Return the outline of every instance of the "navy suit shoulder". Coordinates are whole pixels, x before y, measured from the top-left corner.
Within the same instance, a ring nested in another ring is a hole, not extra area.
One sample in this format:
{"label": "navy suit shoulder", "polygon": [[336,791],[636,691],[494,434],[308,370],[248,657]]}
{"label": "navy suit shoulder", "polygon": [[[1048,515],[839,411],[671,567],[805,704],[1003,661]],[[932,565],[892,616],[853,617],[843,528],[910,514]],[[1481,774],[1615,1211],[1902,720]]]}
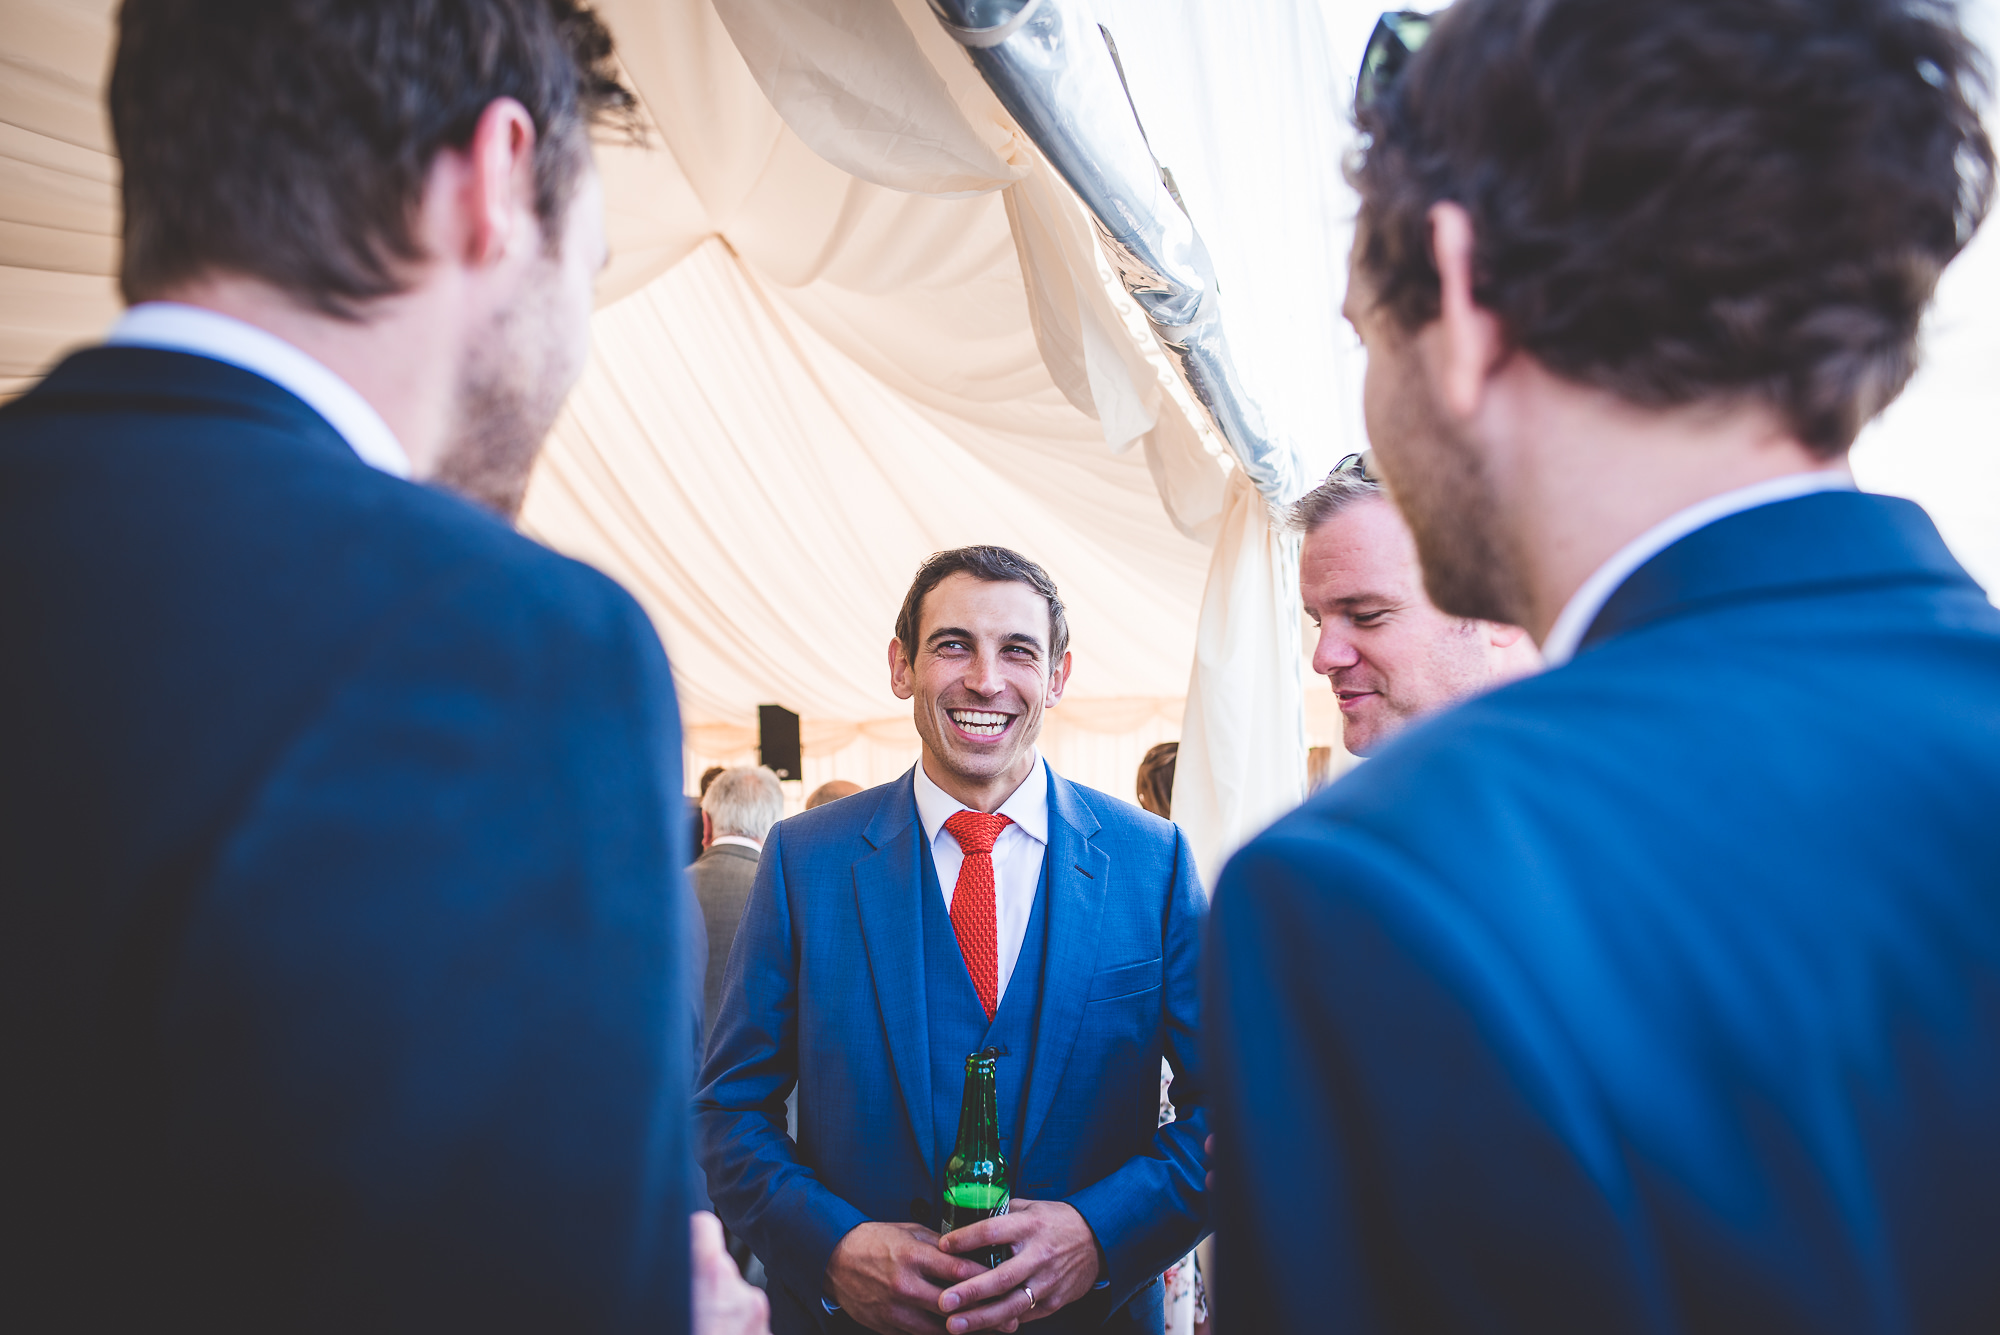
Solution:
{"label": "navy suit shoulder", "polygon": [[475,1318],[498,1329],[561,1325],[604,1330],[685,1322],[686,1044],[665,1041],[698,1023],[679,977],[679,727],[666,660],[642,612],[611,580],[529,541],[462,501],[366,467],[324,421],[288,392],[235,366],[174,352],[108,347],[77,354],[0,415],[0,616],[30,649],[0,657],[0,905],[7,1049],[31,1097],[15,1100],[10,1205],[33,1216],[35,1245],[9,1254],[9,1299],[50,1330],[187,1319],[217,1330],[323,1323],[393,1330]]}
{"label": "navy suit shoulder", "polygon": [[[1255,1145],[1225,1144],[1222,1287],[1222,1307],[1284,1324],[1336,1300],[1362,1329],[1436,1328],[1480,1317],[1496,1328],[1950,1330],[1992,1324],[2000,1298],[1975,1272],[1959,1240],[2000,1231],[2000,1161],[1983,1126],[2000,1112],[1999,1046],[2000,868],[2000,617],[1908,503],[1848,493],[1781,503],[1718,522],[1656,557],[1616,594],[1576,660],[1426,722],[1252,843],[1226,870],[1214,921],[1209,999],[1225,1124],[1255,1128]],[[1333,1255],[1340,1281],[1302,1294],[1285,1268],[1306,1254]],[[1325,1146],[1310,1162],[1271,1154],[1295,1134]],[[1268,1032],[1255,1052],[1231,1053],[1247,1025]],[[1293,1126],[1292,1107],[1317,1109],[1321,1126]],[[1894,693],[1894,708],[1874,708],[1873,685]]]}

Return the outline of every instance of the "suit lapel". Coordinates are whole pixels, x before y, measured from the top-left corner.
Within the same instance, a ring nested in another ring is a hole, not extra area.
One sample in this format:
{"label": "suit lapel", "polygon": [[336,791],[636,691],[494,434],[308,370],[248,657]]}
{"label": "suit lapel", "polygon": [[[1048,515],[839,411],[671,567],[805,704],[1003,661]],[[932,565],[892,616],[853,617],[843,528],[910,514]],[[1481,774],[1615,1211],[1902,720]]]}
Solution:
{"label": "suit lapel", "polygon": [[1823,492],[1760,506],[1724,517],[1683,537],[1646,561],[1610,596],[1582,639],[1582,649],[1646,624],[1695,609],[1752,599],[1882,583],[1972,583],[1921,508],[1902,499],[1843,490]]}
{"label": "suit lapel", "polygon": [[1050,1109],[1078,1035],[1096,963],[1097,946],[1111,859],[1090,841],[1101,825],[1076,795],[1072,786],[1049,770],[1050,808],[1048,859],[1047,950],[1043,971],[1043,994],[1036,1025],[1034,1057],[1023,1124],[1016,1142],[1024,1159]]}
{"label": "suit lapel", "polygon": [[854,863],[857,910],[884,1030],[910,1122],[924,1163],[934,1163],[934,1132],[923,965],[920,824],[916,821],[911,777],[907,777],[888,794],[863,834],[872,850]]}

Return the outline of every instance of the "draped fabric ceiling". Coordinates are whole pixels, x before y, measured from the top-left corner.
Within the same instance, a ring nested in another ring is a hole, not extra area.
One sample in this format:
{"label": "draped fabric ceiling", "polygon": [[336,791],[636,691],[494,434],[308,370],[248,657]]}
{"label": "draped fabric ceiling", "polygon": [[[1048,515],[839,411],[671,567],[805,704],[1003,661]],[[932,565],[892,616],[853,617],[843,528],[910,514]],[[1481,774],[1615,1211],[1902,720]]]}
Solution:
{"label": "draped fabric ceiling", "polygon": [[[1089,294],[1037,292],[1034,299],[1088,304],[1100,326],[1063,329],[1033,312],[1015,233],[1040,227],[1044,245],[1066,245],[1071,270],[1097,262],[1081,212],[992,104],[960,198],[919,195],[858,179],[806,146],[779,115],[708,0],[601,4],[647,119],[647,143],[601,147],[613,260],[602,280],[593,359],[552,438],[523,515],[524,530],[617,576],[652,612],[673,659],[688,724],[690,768],[753,757],[755,706],[780,702],[803,715],[809,785],[828,777],[884,780],[915,756],[908,708],[888,691],[885,647],[909,576],[929,552],[970,542],[1004,542],[1041,560],[1064,590],[1076,649],[1072,689],[1051,718],[1044,748],[1063,772],[1124,795],[1145,746],[1179,734],[1212,542],[1230,465],[1160,361],[1147,359],[1136,315],[1102,271]],[[7,1],[0,138],[0,394],[20,392],[64,349],[94,340],[116,316],[117,171],[100,100],[116,0]],[[1077,345],[1122,320],[1113,356],[1126,378],[1110,390]],[[1040,171],[1035,195],[993,189],[995,167],[1008,178]],[[885,1],[846,7],[871,22],[903,22]],[[1168,514],[1174,476],[1203,494]],[[1336,738],[1337,719],[1320,709],[1317,741]],[[1175,457],[1163,463],[1152,442],[1171,432]],[[968,67],[958,97],[986,96]],[[1070,356],[1044,357],[1066,335]]]}
{"label": "draped fabric ceiling", "polygon": [[[1261,518],[1107,277],[1090,292],[1082,216],[915,0],[603,0],[650,128],[647,145],[601,148],[614,258],[602,281],[593,360],[553,437],[523,515],[525,530],[612,573],[648,606],[672,655],[689,725],[689,766],[753,758],[755,705],[780,702],[804,715],[807,781],[890,778],[915,755],[907,707],[888,692],[885,647],[908,576],[931,550],[982,540],[1017,546],[1049,566],[1069,603],[1077,671],[1044,741],[1058,770],[1123,795],[1145,745],[1178,735],[1199,637],[1215,684],[1231,681],[1227,653],[1253,651],[1227,597],[1202,595],[1232,531],[1251,565]],[[1319,469],[1359,441],[1355,356],[1335,317],[1347,205],[1333,168],[1345,144],[1336,102],[1375,12],[1364,5],[1304,0],[1248,6],[1095,0],[1094,12],[1116,32],[1137,109],[1217,260],[1246,378]],[[0,396],[21,392],[66,349],[95,340],[116,316],[117,174],[100,98],[117,0],[0,0]],[[2000,577],[2000,386],[1992,379],[2000,274],[1988,230],[1946,279],[1924,373],[1856,452],[1863,482],[1924,500],[1977,576]],[[1337,744],[1338,722],[1323,685],[1305,691],[1307,741]],[[858,98],[850,75],[902,71]],[[940,97],[972,127],[935,130]],[[1975,29],[1991,39],[1994,5],[1974,6]],[[1269,639],[1270,613],[1261,607],[1246,625]]]}

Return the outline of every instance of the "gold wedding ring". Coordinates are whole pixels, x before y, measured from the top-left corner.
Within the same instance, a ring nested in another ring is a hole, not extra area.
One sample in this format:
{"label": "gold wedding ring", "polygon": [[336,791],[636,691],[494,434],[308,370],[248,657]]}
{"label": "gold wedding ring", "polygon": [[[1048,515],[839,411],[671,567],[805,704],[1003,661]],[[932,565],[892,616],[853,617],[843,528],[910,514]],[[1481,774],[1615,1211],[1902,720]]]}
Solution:
{"label": "gold wedding ring", "polygon": [[1031,1287],[1025,1284],[1021,1287],[1030,1299],[1029,1307],[1032,1311],[1037,1305],[1037,1301]]}

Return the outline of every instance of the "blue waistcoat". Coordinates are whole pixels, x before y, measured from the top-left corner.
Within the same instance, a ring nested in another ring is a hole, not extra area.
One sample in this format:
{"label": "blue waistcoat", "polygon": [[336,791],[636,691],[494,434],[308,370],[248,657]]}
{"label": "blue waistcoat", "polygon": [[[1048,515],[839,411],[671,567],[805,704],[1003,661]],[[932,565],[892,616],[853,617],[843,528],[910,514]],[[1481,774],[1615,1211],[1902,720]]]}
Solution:
{"label": "blue waistcoat", "polygon": [[963,960],[927,839],[923,841],[923,941],[935,1146],[933,1207],[940,1200],[944,1171],[955,1146],[963,1094],[965,1057],[990,1046],[1001,1051],[995,1067],[1001,1148],[1008,1161],[1011,1183],[1023,1181],[1017,1130],[1021,1126],[1026,1073],[1031,1069],[1033,1039],[1040,1000],[1045,945],[1044,906],[1047,895],[1047,857],[1017,964],[995,1015],[989,1024]]}

